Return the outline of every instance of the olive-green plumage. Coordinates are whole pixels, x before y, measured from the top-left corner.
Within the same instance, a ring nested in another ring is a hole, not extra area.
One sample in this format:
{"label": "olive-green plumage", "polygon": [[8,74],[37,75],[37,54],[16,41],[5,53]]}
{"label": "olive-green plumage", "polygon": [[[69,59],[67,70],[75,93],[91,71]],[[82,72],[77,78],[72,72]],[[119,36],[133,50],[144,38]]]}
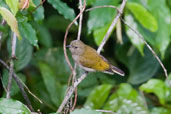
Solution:
{"label": "olive-green plumage", "polygon": [[96,52],[96,50],[89,46],[83,43],[83,42],[79,40],[75,40],[71,42],[69,46],[68,46],[72,54],[72,56],[75,62],[81,67],[85,70],[88,71],[99,71],[107,73],[112,74],[116,73],[122,76],[124,76],[124,72],[117,68],[112,65],[109,64],[107,60]]}

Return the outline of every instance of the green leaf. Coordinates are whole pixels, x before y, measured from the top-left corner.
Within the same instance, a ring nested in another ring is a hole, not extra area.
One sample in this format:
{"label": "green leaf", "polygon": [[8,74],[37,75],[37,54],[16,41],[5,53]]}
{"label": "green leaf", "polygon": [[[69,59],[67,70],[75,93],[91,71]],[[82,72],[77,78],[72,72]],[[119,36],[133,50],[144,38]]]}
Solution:
{"label": "green leaf", "polygon": [[20,22],[19,25],[19,29],[21,33],[22,37],[26,38],[32,45],[37,47],[38,49],[38,41],[35,30],[34,29],[30,23],[24,22]]}
{"label": "green leaf", "polygon": [[160,108],[154,107],[156,108],[152,108],[152,110],[150,114],[171,114],[171,109],[169,109],[162,107],[158,107]]}
{"label": "green leaf", "polygon": [[0,99],[0,113],[5,114],[9,114],[13,113],[14,114],[31,114],[30,110],[22,103],[19,101],[11,99],[1,98]]}
{"label": "green leaf", "polygon": [[95,0],[86,0],[86,6],[94,5],[93,4],[97,1]]}
{"label": "green leaf", "polygon": [[[135,32],[130,29],[127,25],[125,25],[126,29],[126,33],[128,36],[133,45],[138,49],[142,56],[143,54],[144,56],[144,51],[143,53],[144,47],[144,42],[140,39],[142,38],[139,38]],[[138,25],[137,24],[133,18],[132,15],[131,15],[127,13],[126,15],[125,13],[125,20],[129,26],[130,24],[131,26],[134,30],[137,30]]]}
{"label": "green leaf", "polygon": [[155,2],[152,0],[148,0],[148,3],[147,4],[149,9],[156,19],[157,19],[158,23],[158,31],[156,33],[155,38],[154,36],[155,47],[157,47],[157,48],[160,52],[162,56],[163,59],[164,57],[164,55],[166,50],[169,45],[170,41],[171,43],[171,37],[170,39],[171,33],[171,17],[170,10],[167,6],[166,4],[166,0],[159,0],[156,2]]}
{"label": "green leaf", "polygon": [[[100,28],[104,27],[105,25],[111,23],[112,19],[113,20],[116,13],[116,10],[112,8],[97,8],[99,9],[95,9],[91,11],[90,10],[89,17],[87,25],[88,23],[87,27],[88,25],[88,32],[91,33],[92,31],[97,29]],[[117,6],[119,4],[120,0],[97,0],[93,5],[93,7],[97,6],[108,5],[112,5]]]}
{"label": "green leaf", "polygon": [[[101,28],[99,28],[95,30],[94,30],[93,34],[96,44],[99,46],[101,43],[109,28],[111,24],[109,24]],[[113,30],[114,30],[114,29],[113,28]],[[109,35],[109,37],[110,37],[110,36]]]}
{"label": "green leaf", "polygon": [[18,8],[19,2],[19,0],[5,0],[7,4],[10,8],[10,9],[15,16],[18,11],[19,7]]}
{"label": "green leaf", "polygon": [[[44,18],[44,9],[42,5],[40,7],[36,9],[33,13],[34,19],[36,21],[42,21]],[[34,2],[36,6],[37,4],[37,6],[40,4],[40,0],[34,0],[33,2]]]}
{"label": "green leaf", "polygon": [[[12,84],[10,94],[12,96],[16,95],[19,91],[19,87],[18,86],[14,80],[12,80]],[[2,82],[3,86],[7,87],[8,83],[9,72],[6,70],[3,71],[3,75]],[[17,74],[18,78],[20,78],[24,83],[26,80],[26,79],[24,75],[20,73],[21,74]]]}
{"label": "green leaf", "polygon": [[124,83],[119,85],[119,89],[114,93],[112,94],[104,106],[104,108],[102,109],[109,110],[110,110],[119,114],[148,114],[148,110],[147,109],[144,105],[144,101],[143,100],[138,94],[136,90],[132,88],[129,84]]}
{"label": "green leaf", "polygon": [[63,88],[62,88],[60,84],[56,82],[55,74],[52,70],[46,63],[40,62],[39,61],[39,65],[40,71],[42,75],[43,80],[47,90],[48,91],[52,102],[57,106],[59,106],[60,103],[62,98],[63,98],[64,94]]}
{"label": "green leaf", "polygon": [[77,109],[70,113],[71,114],[103,114],[100,112],[98,112],[94,110],[87,109],[81,108],[83,109]]}
{"label": "green leaf", "polygon": [[112,87],[112,85],[104,84],[99,86],[98,86],[92,91],[88,97],[84,106],[84,107],[89,108],[96,109],[100,109],[103,105],[105,101],[109,95],[110,91]]}
{"label": "green leaf", "polygon": [[3,7],[0,7],[0,13],[2,16],[6,21],[10,27],[12,31],[16,34],[18,38],[20,38],[20,34],[18,30],[18,26],[17,21],[14,15],[7,9]]}
{"label": "green leaf", "polygon": [[143,58],[140,54],[135,48],[129,46],[129,44],[125,42],[124,45],[120,46],[116,49],[116,55],[119,60],[124,64],[126,65],[129,70],[129,74],[128,82],[132,84],[139,84],[143,82],[148,80],[149,79],[154,76],[157,71],[159,67],[159,63],[158,62],[154,57],[150,51],[146,48],[144,50],[145,55]]}
{"label": "green leaf", "polygon": [[[46,24],[47,28],[52,29],[56,31],[64,31],[65,32],[67,27],[70,23],[70,20],[65,20],[62,16],[58,16],[54,15],[56,16],[51,16],[47,19],[47,23]],[[77,26],[74,24],[70,29],[71,32],[73,32],[77,31]]]}
{"label": "green leaf", "polygon": [[132,12],[135,17],[144,27],[152,32],[156,32],[158,28],[158,25],[156,20],[154,16],[153,18],[153,15],[152,15],[141,5],[137,3],[134,3],[128,2],[127,5],[126,5],[128,9]]}
{"label": "green leaf", "polygon": [[141,90],[147,93],[153,93],[158,97],[161,104],[165,104],[166,100],[166,98],[167,98],[169,94],[167,93],[170,93],[171,95],[171,93],[168,87],[166,87],[166,86],[162,80],[156,79],[150,79],[148,82],[140,86],[140,90]]}
{"label": "green leaf", "polygon": [[70,19],[72,21],[75,17],[75,13],[73,9],[71,8],[65,3],[60,0],[48,0],[49,3],[61,14],[67,19]]}
{"label": "green leaf", "polygon": [[[63,51],[63,48],[51,48],[47,50],[41,50],[35,54],[35,59],[37,60],[33,63],[36,65],[39,64],[35,62],[37,62],[44,61],[50,65],[51,69],[55,73],[56,77],[56,81],[57,80],[60,82],[67,83],[68,81],[68,77],[71,73],[71,71],[68,66],[65,59]],[[69,50],[67,50],[68,56],[70,59],[72,64],[73,62],[71,58],[71,53],[70,55]],[[58,72],[55,71],[58,69]],[[52,59],[49,59],[50,58]]]}
{"label": "green leaf", "polygon": [[4,0],[1,0],[0,3],[0,7],[3,7],[8,9],[9,8],[7,4],[6,4]]}
{"label": "green leaf", "polygon": [[[14,61],[14,66],[16,71],[20,71],[21,70],[25,67],[27,66],[30,61],[32,57],[33,49],[29,42],[24,38],[20,39],[22,40],[17,40],[16,47],[16,56],[18,60]],[[11,53],[11,39],[9,39],[8,42],[8,51],[10,55]]]}
{"label": "green leaf", "polygon": [[52,38],[50,32],[47,28],[47,27],[41,25],[37,23],[34,23],[33,25],[37,32],[37,36],[39,39],[39,43],[45,47],[49,48],[52,47]]}

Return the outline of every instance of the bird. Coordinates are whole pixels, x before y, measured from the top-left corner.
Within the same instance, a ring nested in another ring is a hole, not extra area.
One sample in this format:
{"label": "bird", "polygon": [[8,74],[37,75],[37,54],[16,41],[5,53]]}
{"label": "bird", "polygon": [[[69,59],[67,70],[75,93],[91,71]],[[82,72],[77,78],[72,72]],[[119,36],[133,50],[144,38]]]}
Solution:
{"label": "bird", "polygon": [[80,40],[72,40],[70,44],[65,47],[68,47],[72,55],[72,57],[76,64],[86,71],[90,72],[94,72],[97,71],[107,73],[113,75],[115,73],[119,75],[123,76],[126,74],[123,71],[116,67],[112,65],[108,62],[106,58],[99,54],[97,52],[95,49],[87,45]]}

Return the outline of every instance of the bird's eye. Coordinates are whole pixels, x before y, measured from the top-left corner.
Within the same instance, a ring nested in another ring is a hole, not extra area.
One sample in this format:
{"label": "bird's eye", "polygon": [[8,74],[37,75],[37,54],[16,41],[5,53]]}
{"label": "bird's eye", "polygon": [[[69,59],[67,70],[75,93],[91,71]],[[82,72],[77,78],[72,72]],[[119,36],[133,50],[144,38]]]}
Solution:
{"label": "bird's eye", "polygon": [[76,49],[79,47],[74,47]]}

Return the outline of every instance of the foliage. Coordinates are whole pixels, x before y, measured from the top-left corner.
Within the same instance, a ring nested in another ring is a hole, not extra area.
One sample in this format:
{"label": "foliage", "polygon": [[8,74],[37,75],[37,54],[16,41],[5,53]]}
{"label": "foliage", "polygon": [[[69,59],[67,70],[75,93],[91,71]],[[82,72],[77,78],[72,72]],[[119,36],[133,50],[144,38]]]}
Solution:
{"label": "foliage", "polygon": [[[47,0],[44,4],[39,6],[42,1],[36,0],[0,0],[0,21],[5,18],[6,22],[4,25],[0,24],[0,58],[8,64],[11,57],[11,41],[13,32],[17,35],[16,52],[16,60],[14,60],[14,70],[18,77],[28,86],[30,90],[44,102],[41,105],[31,94],[29,97],[36,112],[39,108],[43,114],[58,114],[55,113],[65,96],[67,90],[68,80],[71,72],[66,62],[63,51],[63,40],[66,28],[76,16],[79,11],[78,7],[79,5],[78,0]],[[104,56],[114,65],[125,71],[126,75],[125,77],[120,77],[117,75],[110,75],[99,72],[89,73],[85,80],[78,86],[77,91],[78,95],[76,109],[70,114],[102,114],[102,112],[97,112],[96,109],[109,110],[119,114],[171,114],[171,89],[168,85],[168,80],[166,80],[162,69],[157,61],[141,39],[126,25],[121,20],[121,26],[116,26],[113,30],[103,50],[102,55]],[[171,67],[170,63],[171,57],[171,4],[170,0],[128,0],[122,17],[127,23],[129,25],[141,34],[152,47],[165,65],[171,82]],[[81,40],[87,44],[97,49],[110,26],[117,13],[117,11],[113,8],[98,8],[84,13]],[[0,78],[2,83],[0,85],[0,113],[30,114],[31,112],[27,107],[20,91],[15,81],[12,80],[11,99],[5,99],[6,92],[5,89],[7,86],[9,73],[0,63]],[[87,4],[87,8],[106,5],[120,6],[122,0],[86,0]],[[69,32],[67,44],[76,39],[78,30],[78,21],[74,23]],[[77,76],[79,77],[84,71],[77,67]],[[68,56],[73,66],[74,64],[70,52],[67,50]],[[121,36],[116,35],[116,28],[121,30]],[[118,43],[117,40],[121,40],[122,44]]]}

